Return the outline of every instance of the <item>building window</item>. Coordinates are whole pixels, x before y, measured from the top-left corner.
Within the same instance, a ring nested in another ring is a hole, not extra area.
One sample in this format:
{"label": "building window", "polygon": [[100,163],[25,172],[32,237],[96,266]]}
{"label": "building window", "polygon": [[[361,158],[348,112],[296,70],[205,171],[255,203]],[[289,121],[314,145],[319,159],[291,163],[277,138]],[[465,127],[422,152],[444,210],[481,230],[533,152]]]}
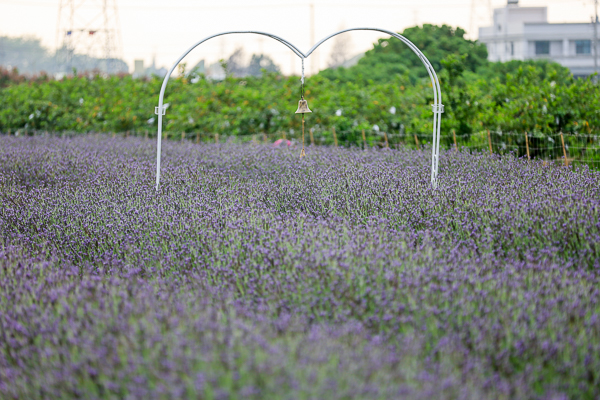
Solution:
{"label": "building window", "polygon": [[535,44],[535,54],[538,55],[549,55],[550,53],[550,42],[548,41],[536,41]]}
{"label": "building window", "polygon": [[576,50],[576,54],[591,54],[591,41],[589,40],[576,40],[575,43]]}

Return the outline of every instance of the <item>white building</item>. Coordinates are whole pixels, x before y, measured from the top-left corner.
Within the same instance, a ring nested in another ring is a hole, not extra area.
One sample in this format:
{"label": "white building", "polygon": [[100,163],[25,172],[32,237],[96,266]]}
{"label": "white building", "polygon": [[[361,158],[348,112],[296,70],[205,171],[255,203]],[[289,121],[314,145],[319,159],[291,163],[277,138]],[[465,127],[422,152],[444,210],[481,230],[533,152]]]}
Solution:
{"label": "white building", "polygon": [[536,59],[550,59],[570,69],[574,76],[587,76],[596,71],[594,46],[595,42],[594,23],[570,23],[552,24],[547,22],[547,7],[519,7],[518,0],[508,0],[507,7],[495,9],[493,16],[493,26],[479,28],[479,41],[486,44],[489,54],[487,58],[491,61],[502,61]]}

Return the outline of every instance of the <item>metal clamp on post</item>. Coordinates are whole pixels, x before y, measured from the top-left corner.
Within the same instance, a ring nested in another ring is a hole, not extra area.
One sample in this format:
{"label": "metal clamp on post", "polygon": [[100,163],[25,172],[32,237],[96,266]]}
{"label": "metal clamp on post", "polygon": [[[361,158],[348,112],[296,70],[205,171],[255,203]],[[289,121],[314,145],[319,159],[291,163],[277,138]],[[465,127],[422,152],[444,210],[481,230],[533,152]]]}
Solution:
{"label": "metal clamp on post", "polygon": [[[162,114],[159,115],[161,115],[165,115],[166,113],[167,106],[165,105],[163,105],[162,110]],[[155,114],[158,116],[160,112],[159,107],[155,107]]]}
{"label": "metal clamp on post", "polygon": [[442,104],[433,104],[432,107],[433,113],[444,113],[444,105]]}

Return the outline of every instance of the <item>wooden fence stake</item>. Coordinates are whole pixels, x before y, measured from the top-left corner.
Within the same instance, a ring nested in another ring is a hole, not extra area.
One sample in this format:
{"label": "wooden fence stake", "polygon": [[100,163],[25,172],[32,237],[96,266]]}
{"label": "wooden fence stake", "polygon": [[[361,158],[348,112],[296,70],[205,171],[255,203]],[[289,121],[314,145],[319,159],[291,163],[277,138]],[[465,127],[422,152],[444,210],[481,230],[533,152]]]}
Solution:
{"label": "wooden fence stake", "polygon": [[181,140],[182,142],[185,138],[185,133],[186,132],[182,131],[181,136]]}
{"label": "wooden fence stake", "polygon": [[420,150],[419,142],[416,134],[414,134],[414,137],[417,148],[417,150]]}
{"label": "wooden fence stake", "polygon": [[266,142],[267,144],[268,140],[266,133],[263,133],[263,138],[265,144]]}
{"label": "wooden fence stake", "polygon": [[455,131],[454,129],[452,130],[455,147],[455,150],[458,151],[457,141],[456,138]]}
{"label": "wooden fence stake", "polygon": [[490,154],[492,154],[492,148],[491,135],[489,130],[487,130],[489,146]]}
{"label": "wooden fence stake", "polygon": [[113,140],[116,136],[116,132],[113,131],[112,134],[112,135]]}
{"label": "wooden fence stake", "polygon": [[333,133],[334,143],[337,148],[338,144],[336,133],[335,127],[333,127]]}
{"label": "wooden fence stake", "polygon": [[563,134],[564,133],[560,132],[561,139],[563,152],[564,158],[565,167],[566,166],[568,166],[568,162],[567,157],[564,140]]}
{"label": "wooden fence stake", "polygon": [[362,135],[364,146],[364,150],[368,149],[367,148],[367,146],[365,134],[365,130],[363,128],[362,130]]}
{"label": "wooden fence stake", "polygon": [[145,139],[148,139],[148,130],[145,130],[145,137],[144,135]]}
{"label": "wooden fence stake", "polygon": [[217,133],[215,133],[215,143],[219,143],[219,134]]}
{"label": "wooden fence stake", "polygon": [[527,132],[525,132],[526,146],[528,160],[530,160],[530,155],[528,141],[528,136]]}
{"label": "wooden fence stake", "polygon": [[199,130],[196,135],[196,143],[197,145],[200,141],[200,137]]}
{"label": "wooden fence stake", "polygon": [[388,137],[387,139],[387,134],[385,131],[384,134],[385,144],[386,148],[389,148]]}
{"label": "wooden fence stake", "polygon": [[309,131],[311,143],[312,146],[314,146],[313,128],[312,127]]}

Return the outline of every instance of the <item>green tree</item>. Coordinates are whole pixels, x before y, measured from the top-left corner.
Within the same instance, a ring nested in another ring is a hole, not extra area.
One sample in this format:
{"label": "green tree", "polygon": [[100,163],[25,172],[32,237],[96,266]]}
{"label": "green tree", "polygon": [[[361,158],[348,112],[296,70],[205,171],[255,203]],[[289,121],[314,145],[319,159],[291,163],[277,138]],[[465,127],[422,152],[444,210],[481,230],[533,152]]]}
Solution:
{"label": "green tree", "polygon": [[262,54],[253,54],[251,58],[250,62],[246,70],[247,74],[253,76],[257,77],[263,75],[263,70],[270,73],[280,73],[280,69],[270,57],[266,55]]}
{"label": "green tree", "polygon": [[[440,61],[443,67],[440,75],[442,92],[443,97],[442,101],[445,106],[445,113],[442,119],[442,131],[449,132],[453,130],[462,134],[471,134],[477,122],[477,118],[481,108],[481,104],[478,100],[479,94],[475,85],[469,84],[465,76],[465,72],[468,68],[467,61],[467,55],[450,54],[445,58]],[[452,140],[452,136],[446,136],[448,143]]]}
{"label": "green tree", "polygon": [[[340,68],[327,70],[320,72],[324,77],[334,80],[347,81],[351,80],[381,82],[389,81],[398,75],[409,75],[413,82],[420,78],[428,77],[428,74],[421,61],[408,46],[394,37],[387,39],[380,39],[365,55],[356,65],[349,68]],[[487,64],[487,49],[485,45],[465,38],[465,31],[460,28],[455,28],[445,25],[439,26],[426,24],[421,27],[414,27],[408,28],[401,33],[419,48],[429,60],[434,68],[438,72],[443,68],[442,60],[450,54],[465,56],[463,63],[466,69],[474,72],[480,67]]]}
{"label": "green tree", "polygon": [[41,44],[41,39],[27,36],[25,37],[0,37],[0,65],[11,68],[17,68],[20,73],[25,73],[30,74],[45,71],[51,72],[53,68],[53,59],[48,50]]}
{"label": "green tree", "polygon": [[506,62],[488,62],[477,69],[477,74],[473,77],[488,79],[498,78],[501,83],[506,83],[508,75],[514,76],[522,69],[526,69],[529,67],[534,67],[529,70],[542,80],[553,79],[559,82],[568,82],[572,79],[572,75],[569,69],[555,62],[547,60],[528,60],[524,61],[518,60],[513,60]]}

